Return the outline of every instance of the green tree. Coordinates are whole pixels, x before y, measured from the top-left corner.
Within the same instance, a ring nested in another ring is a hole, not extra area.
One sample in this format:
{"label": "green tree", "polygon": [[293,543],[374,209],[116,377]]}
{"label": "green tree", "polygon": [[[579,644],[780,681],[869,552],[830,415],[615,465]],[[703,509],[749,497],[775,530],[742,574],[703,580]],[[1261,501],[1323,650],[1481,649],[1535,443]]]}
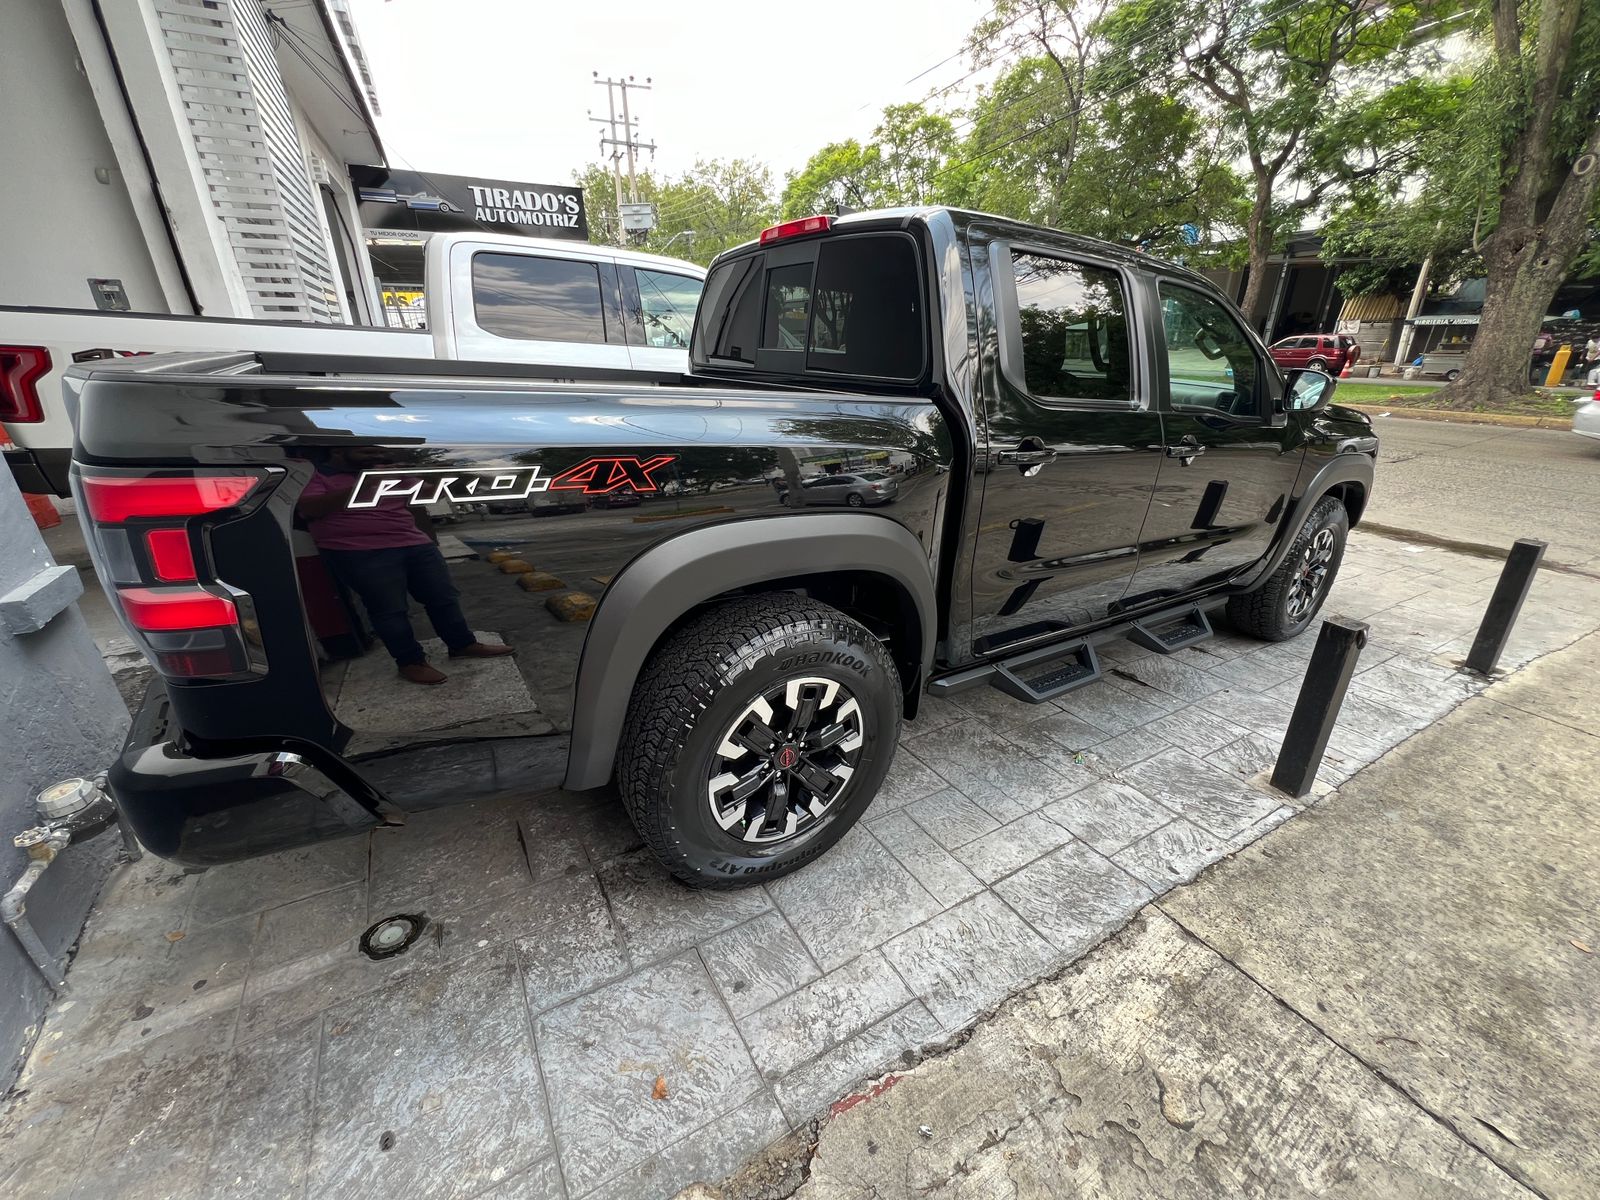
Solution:
{"label": "green tree", "polygon": [[1114,0],[998,0],[988,17],[979,22],[968,37],[969,51],[977,67],[1008,60],[1028,65],[1030,91],[1022,95],[1014,85],[995,89],[1002,103],[1016,103],[1032,95],[1042,96],[1050,114],[1057,169],[1062,176],[1072,169],[1090,102],[1091,70],[1106,48],[1099,28]]}
{"label": "green tree", "polygon": [[658,182],[652,198],[657,205],[657,227],[639,244],[643,250],[687,258],[705,264],[724,250],[750,240],[778,219],[770,168],[749,158],[698,160],[690,170],[677,178]]}
{"label": "green tree", "polygon": [[1024,220],[1050,224],[1060,216],[1057,200],[1065,185],[1068,165],[1072,158],[1072,128],[1061,117],[1071,104],[1052,61],[1039,55],[1018,60],[1001,72],[990,87],[981,90],[973,105],[968,131],[946,186],[971,208]]}
{"label": "green tree", "polygon": [[[646,235],[629,235],[626,242],[648,252],[661,253],[705,263],[721,251],[756,237],[761,229],[774,222],[778,211],[773,199],[771,172],[766,165],[748,159],[701,160],[681,176],[663,179],[648,171],[637,173],[640,200],[656,205],[657,226]],[[619,244],[615,179],[608,164],[594,163],[574,175],[575,181],[583,187],[591,241]]]}
{"label": "green tree", "polygon": [[921,103],[887,106],[874,133],[874,146],[882,165],[883,184],[887,203],[899,205],[919,205],[940,202],[940,176],[957,141],[952,121],[945,115],[928,111]]}
{"label": "green tree", "polygon": [[1424,68],[1423,58],[1402,53],[1438,34],[1427,27],[1449,0],[1400,0],[1385,5],[1356,0],[1123,0],[1099,27],[1109,46],[1100,83],[1109,90],[1140,85],[1146,80],[1173,78],[1194,101],[1211,109],[1248,167],[1250,191],[1245,226],[1248,275],[1243,308],[1253,315],[1260,301],[1269,256],[1279,232],[1317,209],[1342,188],[1388,169],[1397,151],[1372,113],[1387,92]]}
{"label": "green tree", "polygon": [[[1150,90],[1113,98],[1099,108],[1094,121],[1080,136],[1080,146],[1054,205],[1053,225],[1132,245],[1169,257],[1184,257],[1196,264],[1229,255],[1230,234],[1239,228],[1248,207],[1245,182],[1226,160],[1223,132],[1182,101]],[[1182,233],[1185,225],[1193,226],[1207,249],[1191,250]]]}
{"label": "green tree", "polygon": [[952,119],[916,103],[887,106],[869,144],[863,145],[853,139],[824,146],[786,180],[781,207],[785,217],[798,217],[813,213],[946,202],[949,198],[943,180],[948,162],[958,140]]}
{"label": "green tree", "polygon": [[1590,245],[1600,196],[1600,4],[1576,0],[1490,0],[1489,59],[1483,71],[1484,104],[1463,112],[1464,139],[1489,147],[1475,222],[1474,243],[1482,252],[1487,275],[1483,315],[1459,379],[1452,387],[1451,404],[1464,409],[1528,389],[1528,353],[1555,292]]}
{"label": "green tree", "polygon": [[789,174],[782,195],[781,208],[784,218],[794,218],[819,213],[833,213],[844,207],[859,209],[878,207],[882,204],[884,170],[881,155],[876,145],[864,147],[854,139],[827,145],[812,155],[802,170]]}
{"label": "green tree", "polygon": [[1340,289],[1347,295],[1384,294],[1409,295],[1424,261],[1436,290],[1482,264],[1472,250],[1472,233],[1486,160],[1482,146],[1463,136],[1462,112],[1480,103],[1470,64],[1457,63],[1437,78],[1414,80],[1393,89],[1366,111],[1371,118],[1383,123],[1391,142],[1408,150],[1383,171],[1352,183],[1323,224],[1323,260],[1331,265],[1340,261]]}

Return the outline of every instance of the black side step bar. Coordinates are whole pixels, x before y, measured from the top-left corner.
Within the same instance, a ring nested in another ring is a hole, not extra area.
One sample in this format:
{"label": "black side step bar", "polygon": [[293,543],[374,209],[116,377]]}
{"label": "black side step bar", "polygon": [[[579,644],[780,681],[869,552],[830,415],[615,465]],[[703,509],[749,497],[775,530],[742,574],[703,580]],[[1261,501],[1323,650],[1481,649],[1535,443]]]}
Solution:
{"label": "black side step bar", "polygon": [[1068,644],[1044,647],[1008,658],[994,664],[993,686],[1016,699],[1031,703],[1041,703],[1099,679],[1102,673],[1097,655],[1089,641],[1079,641]]}
{"label": "black side step bar", "polygon": [[1187,612],[1156,625],[1134,621],[1126,636],[1129,640],[1143,648],[1165,655],[1196,644],[1212,636],[1213,632],[1205,612],[1197,606]]}

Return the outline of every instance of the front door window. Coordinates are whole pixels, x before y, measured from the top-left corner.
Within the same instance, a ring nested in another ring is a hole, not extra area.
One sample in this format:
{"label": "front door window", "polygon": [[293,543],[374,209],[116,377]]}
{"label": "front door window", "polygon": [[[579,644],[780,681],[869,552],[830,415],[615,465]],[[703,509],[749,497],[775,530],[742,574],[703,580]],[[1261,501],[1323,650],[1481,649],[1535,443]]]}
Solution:
{"label": "front door window", "polygon": [[1259,363],[1249,336],[1219,300],[1195,290],[1163,281],[1160,287],[1164,341],[1169,381],[1169,401],[1174,410],[1214,411],[1245,418],[1260,416],[1262,393]]}

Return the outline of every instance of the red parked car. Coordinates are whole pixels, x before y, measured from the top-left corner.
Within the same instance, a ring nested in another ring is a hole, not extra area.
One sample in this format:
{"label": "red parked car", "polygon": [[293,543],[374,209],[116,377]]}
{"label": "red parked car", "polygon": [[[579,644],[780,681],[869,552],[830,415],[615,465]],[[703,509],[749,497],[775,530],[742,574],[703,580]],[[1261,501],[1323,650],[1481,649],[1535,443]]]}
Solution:
{"label": "red parked car", "polygon": [[1353,365],[1360,358],[1360,345],[1347,335],[1305,334],[1282,339],[1268,349],[1276,364],[1284,368],[1308,368],[1338,375],[1349,365]]}

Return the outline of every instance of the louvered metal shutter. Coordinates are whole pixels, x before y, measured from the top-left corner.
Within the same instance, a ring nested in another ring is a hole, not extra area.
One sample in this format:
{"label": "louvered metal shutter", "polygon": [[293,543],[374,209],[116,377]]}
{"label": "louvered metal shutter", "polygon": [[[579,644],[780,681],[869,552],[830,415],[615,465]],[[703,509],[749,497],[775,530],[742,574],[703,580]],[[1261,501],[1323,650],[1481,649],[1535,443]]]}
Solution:
{"label": "louvered metal shutter", "polygon": [[258,0],[155,0],[155,6],[212,204],[224,226],[255,317],[328,323],[341,319],[337,289],[304,152],[293,119],[269,28]]}

